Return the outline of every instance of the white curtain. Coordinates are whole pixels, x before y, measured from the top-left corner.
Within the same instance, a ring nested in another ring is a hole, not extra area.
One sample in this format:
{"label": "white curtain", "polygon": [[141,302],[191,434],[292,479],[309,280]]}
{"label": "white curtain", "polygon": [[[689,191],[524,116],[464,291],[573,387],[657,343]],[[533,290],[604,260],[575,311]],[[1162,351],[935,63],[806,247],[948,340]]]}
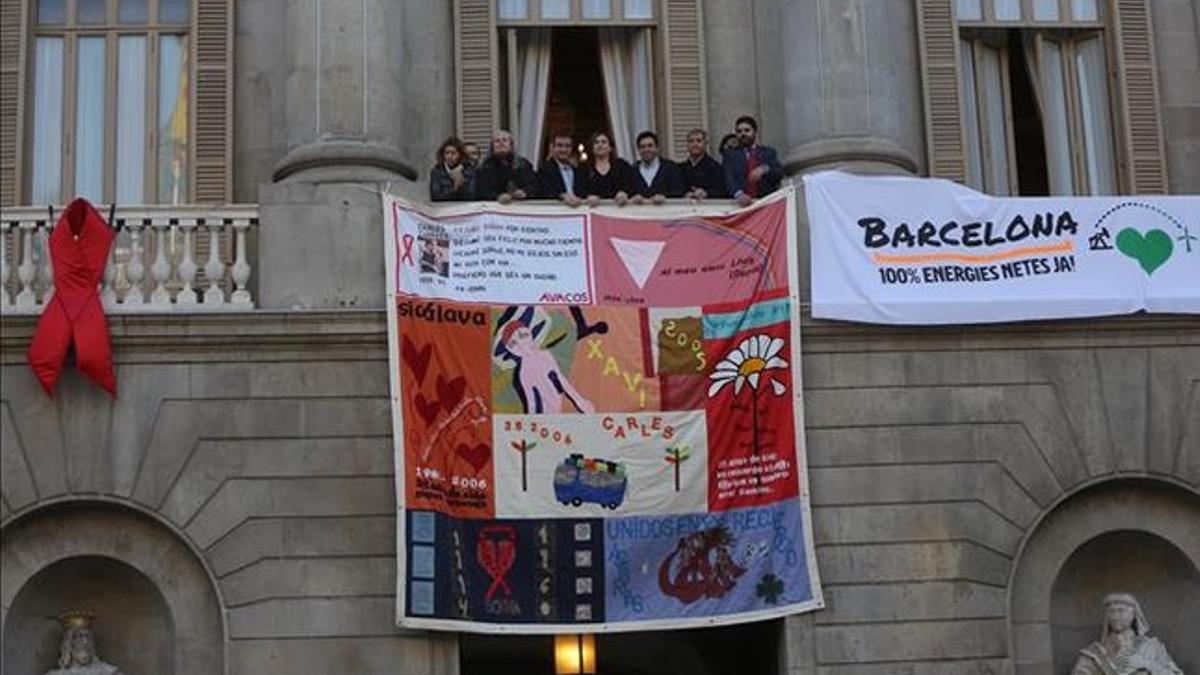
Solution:
{"label": "white curtain", "polygon": [[116,154],[116,200],[122,204],[144,204],[145,147],[146,125],[145,113],[146,36],[120,36],[118,44],[117,123]]}
{"label": "white curtain", "polygon": [[75,195],[84,197],[97,203],[103,200],[104,165],[105,105],[105,37],[79,37],[78,44],[76,85],[75,174]]}
{"label": "white curtain", "polygon": [[61,184],[63,89],[63,39],[56,37],[37,37],[35,47],[33,145],[31,199],[34,204],[60,203]]}
{"label": "white curtain", "polygon": [[1000,49],[984,46],[979,46],[980,66],[977,76],[982,94],[983,122],[983,140],[989,152],[987,164],[989,170],[987,189],[989,193],[999,196],[1010,195],[1009,174],[1008,138],[1006,119],[1006,102],[1002,79],[1005,75],[1002,65]]}
{"label": "white curtain", "polygon": [[651,85],[652,73],[651,62],[650,33],[648,28],[625,29],[613,28],[599,28],[598,32],[600,57],[608,112],[618,156],[631,160],[635,158],[634,139],[637,133],[646,130],[653,130],[653,110]]}
{"label": "white curtain", "polygon": [[972,44],[970,40],[960,39],[959,44],[961,69],[960,78],[960,100],[962,104],[962,114],[966,143],[967,175],[967,184],[979,191],[985,191],[983,165],[977,101],[978,95]]}
{"label": "white curtain", "polygon": [[549,28],[537,28],[518,32],[518,75],[520,79],[517,107],[516,140],[516,152],[538,166],[546,153],[542,149],[542,137],[547,108],[550,82],[551,33]]}
{"label": "white curtain", "polygon": [[1085,154],[1089,191],[1093,195],[1108,195],[1116,193],[1116,185],[1109,106],[1109,97],[1102,37],[1093,37],[1077,42],[1075,56]]}
{"label": "white curtain", "polygon": [[1040,99],[1043,103],[1042,114],[1049,180],[1050,195],[1073,195],[1072,166],[1064,68],[1061,43],[1039,37],[1041,57],[1038,82],[1041,87]]}

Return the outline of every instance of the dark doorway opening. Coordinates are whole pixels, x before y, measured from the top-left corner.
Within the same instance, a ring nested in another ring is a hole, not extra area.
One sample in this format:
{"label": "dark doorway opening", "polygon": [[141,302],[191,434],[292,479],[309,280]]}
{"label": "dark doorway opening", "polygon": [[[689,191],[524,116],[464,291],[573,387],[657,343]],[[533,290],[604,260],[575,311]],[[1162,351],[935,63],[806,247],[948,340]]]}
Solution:
{"label": "dark doorway opening", "polygon": [[1023,196],[1045,196],[1049,194],[1049,185],[1043,122],[1037,103],[1037,97],[1028,73],[1031,64],[1027,61],[1022,34],[1016,30],[1008,32],[1007,41],[1009,60],[1009,73],[1014,140],[1018,180],[1018,193]]}
{"label": "dark doorway opening", "polygon": [[605,100],[597,34],[595,28],[562,28],[553,30],[551,45],[551,79],[544,135],[547,147],[551,141],[550,133],[570,133],[577,150],[580,143],[586,143],[592,132],[603,131],[611,135],[611,128]]}
{"label": "dark doorway opening", "polygon": [[[714,628],[598,635],[596,639],[597,673],[605,675],[768,675],[779,672],[782,620]],[[464,675],[489,675],[499,673],[520,673],[524,675],[553,675],[553,637],[460,634],[460,672]]]}

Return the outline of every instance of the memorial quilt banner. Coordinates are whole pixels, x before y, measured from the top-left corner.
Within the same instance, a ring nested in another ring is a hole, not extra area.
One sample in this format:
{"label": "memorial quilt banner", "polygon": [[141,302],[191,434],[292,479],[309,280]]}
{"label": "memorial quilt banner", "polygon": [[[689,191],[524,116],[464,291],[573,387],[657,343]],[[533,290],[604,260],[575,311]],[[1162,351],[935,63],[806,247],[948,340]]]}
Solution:
{"label": "memorial quilt banner", "polygon": [[384,195],[389,296],[389,340],[398,505],[398,623],[406,627],[482,632],[546,633],[636,630],[714,625],[765,619],[822,607],[812,539],[803,436],[793,190],[786,190],[745,211],[713,206],[659,206],[648,219],[612,209],[574,210],[555,205],[415,205]]}
{"label": "memorial quilt banner", "polygon": [[1009,198],[991,197],[947,180],[898,177],[865,177],[830,171],[804,177],[811,246],[812,316],[889,324],[958,324],[1111,315],[1138,312],[1200,313],[1200,196],[1023,197]]}

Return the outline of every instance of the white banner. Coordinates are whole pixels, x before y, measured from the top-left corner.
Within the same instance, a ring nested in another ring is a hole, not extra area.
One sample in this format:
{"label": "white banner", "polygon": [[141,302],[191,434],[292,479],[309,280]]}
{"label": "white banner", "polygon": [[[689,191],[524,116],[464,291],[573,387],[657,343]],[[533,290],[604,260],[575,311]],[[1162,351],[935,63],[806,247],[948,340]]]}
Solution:
{"label": "white banner", "polygon": [[839,172],[824,172],[804,177],[811,242],[812,316],[896,325],[976,323],[1153,312],[1200,313],[1200,196],[993,198],[947,180],[898,177],[862,177]]}
{"label": "white banner", "polygon": [[484,212],[456,218],[434,218],[402,206],[393,196],[384,194],[384,207],[397,224],[394,257],[397,262],[395,285],[407,294],[468,302],[559,304],[588,304],[592,302],[583,215],[545,215]]}

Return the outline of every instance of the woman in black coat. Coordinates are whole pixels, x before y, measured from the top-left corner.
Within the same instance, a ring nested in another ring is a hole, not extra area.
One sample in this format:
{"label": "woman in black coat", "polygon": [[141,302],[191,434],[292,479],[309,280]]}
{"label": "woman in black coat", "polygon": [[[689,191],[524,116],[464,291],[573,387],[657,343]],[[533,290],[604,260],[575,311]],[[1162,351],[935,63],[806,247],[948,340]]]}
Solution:
{"label": "woman in black coat", "polygon": [[615,155],[610,137],[606,132],[600,131],[593,134],[589,142],[590,156],[577,180],[578,184],[577,192],[593,204],[602,199],[612,199],[619,205],[624,205],[635,190],[634,169],[629,163]]}

